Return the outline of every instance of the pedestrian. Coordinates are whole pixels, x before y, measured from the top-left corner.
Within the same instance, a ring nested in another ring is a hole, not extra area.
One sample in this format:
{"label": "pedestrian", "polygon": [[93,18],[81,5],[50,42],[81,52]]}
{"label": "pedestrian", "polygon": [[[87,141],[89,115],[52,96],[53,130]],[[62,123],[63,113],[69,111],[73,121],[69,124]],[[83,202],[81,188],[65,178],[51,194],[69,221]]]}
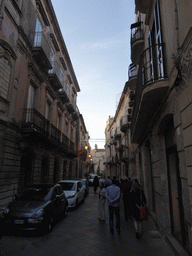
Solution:
{"label": "pedestrian", "polygon": [[133,181],[132,181],[130,177],[129,176],[128,181],[132,184]]}
{"label": "pedestrian", "polygon": [[118,234],[120,234],[120,210],[119,205],[120,195],[121,197],[120,187],[118,187],[116,183],[116,179],[113,179],[112,182],[112,184],[106,188],[105,195],[108,201],[109,218],[110,232],[112,234],[114,234],[114,227],[113,216],[115,212],[116,220],[116,229]]}
{"label": "pedestrian", "polygon": [[97,175],[95,175],[93,182],[94,191],[96,194],[97,188],[99,185],[99,179]]}
{"label": "pedestrian", "polygon": [[99,196],[98,212],[98,220],[103,221],[105,221],[105,206],[106,202],[105,191],[106,191],[104,182],[100,182],[99,187],[100,187],[100,191],[98,192]]}
{"label": "pedestrian", "polygon": [[119,179],[118,181],[116,176],[113,176],[113,180],[115,180],[116,184],[116,185],[120,187],[120,184]]}
{"label": "pedestrian", "polygon": [[[140,206],[142,205],[146,205],[146,198],[144,192],[139,184],[138,180],[135,180],[132,184],[131,188],[130,197],[131,202],[132,206],[132,216],[134,220],[134,224],[136,233],[136,237],[137,239],[141,238],[142,224],[143,219],[140,219]],[[142,200],[141,202],[141,198],[142,196]]]}
{"label": "pedestrian", "polygon": [[128,221],[128,217],[130,219],[132,219],[131,214],[132,216],[131,211],[131,205],[130,196],[131,184],[128,179],[129,178],[125,177],[123,183],[122,181],[121,189],[123,198],[124,210],[124,215],[125,221]]}
{"label": "pedestrian", "polygon": [[110,186],[112,182],[111,183],[110,177],[109,175],[105,181],[105,185],[106,187]]}

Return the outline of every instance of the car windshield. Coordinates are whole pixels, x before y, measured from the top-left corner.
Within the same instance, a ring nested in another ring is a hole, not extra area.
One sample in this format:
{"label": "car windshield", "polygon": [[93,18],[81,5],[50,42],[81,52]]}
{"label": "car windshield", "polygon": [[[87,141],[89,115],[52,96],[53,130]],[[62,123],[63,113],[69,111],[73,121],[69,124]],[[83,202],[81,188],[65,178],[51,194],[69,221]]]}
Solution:
{"label": "car windshield", "polygon": [[51,194],[50,187],[32,187],[34,188],[29,188],[22,193],[17,198],[17,200],[21,200],[36,201],[43,201],[48,199],[49,197],[50,192]]}
{"label": "car windshield", "polygon": [[64,191],[75,191],[75,189],[76,187],[74,182],[61,182],[63,183],[59,183],[62,187]]}
{"label": "car windshield", "polygon": [[86,184],[86,180],[80,180],[80,182],[83,183],[81,184],[85,186]]}

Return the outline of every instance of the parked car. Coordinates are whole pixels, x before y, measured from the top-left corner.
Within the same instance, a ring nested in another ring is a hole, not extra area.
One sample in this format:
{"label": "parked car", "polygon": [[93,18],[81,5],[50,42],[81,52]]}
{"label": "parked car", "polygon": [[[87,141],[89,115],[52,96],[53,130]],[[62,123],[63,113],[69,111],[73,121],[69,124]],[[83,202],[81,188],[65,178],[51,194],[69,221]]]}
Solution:
{"label": "parked car", "polygon": [[88,183],[87,179],[82,179],[78,181],[82,182],[81,183],[85,191],[84,197],[85,196],[86,197],[89,193],[89,181]]}
{"label": "parked car", "polygon": [[3,221],[6,226],[14,229],[29,230],[35,230],[40,229],[38,230],[49,232],[51,231],[55,221],[59,216],[64,217],[67,215],[68,209],[68,202],[62,188],[58,183],[57,185],[51,184],[39,184],[37,185],[32,185],[27,187],[20,195],[16,195],[16,197],[8,206],[4,211],[3,215],[4,215]]}
{"label": "parked car", "polygon": [[66,197],[68,201],[68,207],[71,208],[77,208],[79,204],[84,202],[84,197],[85,191],[80,181],[74,180],[62,180],[58,182],[62,187]]}

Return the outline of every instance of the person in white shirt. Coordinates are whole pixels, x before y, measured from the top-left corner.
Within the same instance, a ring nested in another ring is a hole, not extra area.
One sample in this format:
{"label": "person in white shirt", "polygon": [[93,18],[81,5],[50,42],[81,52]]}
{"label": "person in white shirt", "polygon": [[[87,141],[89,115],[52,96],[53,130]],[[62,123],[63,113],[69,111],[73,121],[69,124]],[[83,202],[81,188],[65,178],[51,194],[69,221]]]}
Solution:
{"label": "person in white shirt", "polygon": [[105,193],[105,186],[103,182],[100,182],[99,188],[100,186],[100,191],[98,192],[99,196],[98,212],[98,220],[103,221],[105,221],[105,204],[106,200]]}
{"label": "person in white shirt", "polygon": [[116,229],[118,234],[120,234],[120,215],[119,200],[121,195],[120,190],[120,186],[119,188],[116,184],[116,179],[113,179],[112,181],[112,185],[111,185],[106,188],[105,195],[108,201],[109,216],[110,232],[112,234],[114,234],[114,231],[113,216],[115,212],[116,220]]}

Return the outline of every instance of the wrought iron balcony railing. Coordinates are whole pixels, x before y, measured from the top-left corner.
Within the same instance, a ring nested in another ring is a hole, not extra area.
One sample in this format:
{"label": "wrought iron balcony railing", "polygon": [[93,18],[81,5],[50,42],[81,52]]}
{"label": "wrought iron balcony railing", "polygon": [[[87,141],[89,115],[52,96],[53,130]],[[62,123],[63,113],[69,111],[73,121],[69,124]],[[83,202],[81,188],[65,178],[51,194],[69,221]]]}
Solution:
{"label": "wrought iron balcony railing", "polygon": [[52,68],[53,69],[50,69],[48,73],[49,73],[48,76],[50,82],[52,86],[55,90],[61,89],[62,87],[62,81],[60,79],[61,67],[58,62],[54,61],[51,62]]}
{"label": "wrought iron balcony railing", "polygon": [[51,49],[49,44],[43,32],[35,32],[34,39],[34,44],[32,50],[33,56],[36,60],[39,66],[40,66],[45,70],[47,71],[52,68],[51,64],[49,60],[50,54]]}
{"label": "wrought iron balcony railing", "polygon": [[137,67],[138,66],[134,64],[130,64],[129,66],[128,73],[129,80],[132,78],[137,77],[138,72]]}
{"label": "wrought iron balcony railing", "polygon": [[129,128],[129,124],[128,121],[127,116],[125,116],[121,118],[120,123],[120,130],[125,133]]}
{"label": "wrought iron balcony railing", "polygon": [[[159,81],[164,80],[167,78],[166,70],[165,66],[164,49],[164,44],[157,44],[153,46],[151,46],[144,51],[141,56],[140,60],[137,86],[135,91],[135,95],[133,111],[131,125],[131,131],[132,133],[136,122],[137,114],[139,110],[139,106],[141,106],[140,101],[144,101],[144,98],[142,96],[143,90],[147,87],[153,84],[157,84]],[[155,87],[150,90],[152,96],[149,98],[145,104],[149,105],[150,104],[149,100],[151,100],[151,106],[156,96],[161,97],[161,95],[158,96],[159,91],[157,89],[161,89],[163,85],[158,85],[161,86],[157,88]],[[146,110],[146,112],[150,110],[149,107]]]}
{"label": "wrought iron balcony railing", "polygon": [[[23,118],[21,123],[21,127],[25,138],[35,139],[37,143],[42,142],[42,143],[46,142],[47,146],[50,142],[50,145],[56,145],[59,147],[61,146],[64,150],[68,151],[69,150],[74,151],[75,146],[74,142],[73,142],[64,134],[48,120],[34,108],[25,108],[23,112]],[[29,137],[32,135],[30,134],[34,134],[33,137]]]}
{"label": "wrought iron balcony railing", "polygon": [[27,108],[25,109],[24,109],[23,113],[22,128],[28,129],[32,128],[39,132],[40,133],[46,136],[49,136],[49,132],[50,122],[34,108]]}
{"label": "wrought iron balcony railing", "polygon": [[143,23],[144,22],[138,22],[131,25],[131,45],[133,45],[136,41],[144,38]]}

